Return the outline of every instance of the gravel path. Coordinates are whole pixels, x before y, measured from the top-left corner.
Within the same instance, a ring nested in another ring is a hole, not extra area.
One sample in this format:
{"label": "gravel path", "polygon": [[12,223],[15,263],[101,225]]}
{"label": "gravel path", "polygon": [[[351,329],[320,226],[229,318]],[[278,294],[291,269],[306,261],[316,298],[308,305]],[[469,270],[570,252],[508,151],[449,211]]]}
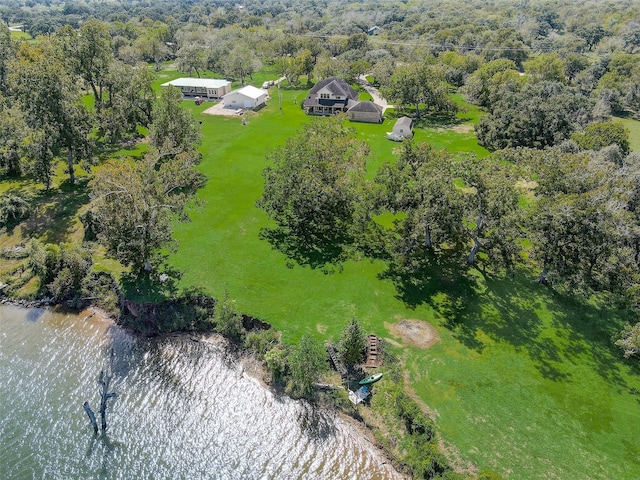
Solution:
{"label": "gravel path", "polygon": [[389,104],[384,97],[380,94],[379,90],[369,83],[364,74],[358,78],[358,83],[372,96],[375,103],[383,107],[383,113],[388,108],[393,108],[393,105]]}

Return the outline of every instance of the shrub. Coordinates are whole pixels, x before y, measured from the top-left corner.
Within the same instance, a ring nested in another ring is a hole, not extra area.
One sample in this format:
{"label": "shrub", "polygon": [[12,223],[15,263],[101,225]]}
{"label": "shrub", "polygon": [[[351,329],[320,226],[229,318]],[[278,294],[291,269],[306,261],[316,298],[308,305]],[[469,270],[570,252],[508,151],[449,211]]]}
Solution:
{"label": "shrub", "polygon": [[287,351],[279,347],[275,347],[265,353],[264,357],[266,365],[274,380],[279,380],[283,378],[287,369]]}
{"label": "shrub", "polygon": [[9,193],[0,197],[0,227],[12,224],[28,217],[30,212],[30,207],[27,201],[18,195]]}
{"label": "shrub", "polygon": [[251,331],[246,335],[244,345],[247,350],[254,352],[259,359],[263,359],[266,361],[265,354],[278,345],[277,331],[270,329],[266,330]]}
{"label": "shrub", "polygon": [[217,302],[215,307],[213,319],[215,326],[215,331],[230,339],[238,341],[243,340],[245,333],[242,323],[242,317],[237,311],[234,301],[230,299],[226,291],[224,297]]}
{"label": "shrub", "polygon": [[47,287],[54,300],[59,302],[69,300],[73,300],[75,304],[81,297],[83,283],[91,268],[92,264],[92,257],[90,251],[64,246],[60,253],[57,267],[57,271],[55,271],[53,281]]}

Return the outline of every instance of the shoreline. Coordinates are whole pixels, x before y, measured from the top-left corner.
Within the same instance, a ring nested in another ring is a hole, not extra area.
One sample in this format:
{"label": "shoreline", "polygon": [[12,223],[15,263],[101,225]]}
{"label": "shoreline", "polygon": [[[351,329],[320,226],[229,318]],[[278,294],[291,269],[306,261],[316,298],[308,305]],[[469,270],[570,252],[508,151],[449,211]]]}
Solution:
{"label": "shoreline", "polygon": [[[183,332],[160,333],[156,334],[157,337],[180,337],[187,338],[193,341],[208,343],[221,348],[236,355],[241,368],[240,374],[250,378],[272,394],[277,392],[266,380],[266,371],[263,364],[244,349],[236,346],[228,339],[220,334],[214,332],[196,333]],[[347,434],[361,444],[368,443],[374,456],[380,465],[385,465],[393,471],[393,477],[402,480],[408,480],[412,477],[399,470],[399,466],[396,461],[377,441],[372,430],[363,423],[339,408],[328,404],[317,404],[309,402],[313,408],[323,408],[334,413],[347,428]],[[123,329],[140,338],[147,338],[144,334],[122,325],[110,314],[102,308],[91,305],[81,309],[72,308],[59,304],[54,304],[47,299],[37,300],[19,300],[4,296],[0,300],[0,307],[4,306],[28,309],[43,308],[54,310],[71,310],[83,321],[94,318]],[[284,393],[289,398],[295,401],[301,401],[296,399]]]}

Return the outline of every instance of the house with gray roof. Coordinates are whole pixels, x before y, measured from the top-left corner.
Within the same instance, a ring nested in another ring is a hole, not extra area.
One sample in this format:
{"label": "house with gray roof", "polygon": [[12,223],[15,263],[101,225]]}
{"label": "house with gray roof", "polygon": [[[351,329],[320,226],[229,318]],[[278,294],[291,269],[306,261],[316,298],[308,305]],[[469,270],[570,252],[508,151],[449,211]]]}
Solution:
{"label": "house with gray roof", "polygon": [[302,107],[308,115],[333,115],[340,112],[345,112],[351,121],[358,121],[374,123],[380,123],[382,120],[382,107],[371,101],[358,101],[359,94],[343,79],[336,77],[329,77],[329,78],[319,81],[310,91],[303,103]]}
{"label": "house with gray roof", "polygon": [[393,141],[401,141],[405,138],[411,137],[413,134],[413,120],[408,117],[404,116],[397,119],[392,132],[387,132],[387,138]]}
{"label": "house with gray roof", "polygon": [[308,115],[333,115],[339,112],[347,112],[347,110],[358,102],[358,93],[345,81],[337,77],[330,77],[316,83],[304,101],[302,107]]}
{"label": "house with gray roof", "polygon": [[371,123],[381,123],[383,119],[383,107],[371,101],[360,101],[348,109],[347,114],[351,121],[355,121]]}

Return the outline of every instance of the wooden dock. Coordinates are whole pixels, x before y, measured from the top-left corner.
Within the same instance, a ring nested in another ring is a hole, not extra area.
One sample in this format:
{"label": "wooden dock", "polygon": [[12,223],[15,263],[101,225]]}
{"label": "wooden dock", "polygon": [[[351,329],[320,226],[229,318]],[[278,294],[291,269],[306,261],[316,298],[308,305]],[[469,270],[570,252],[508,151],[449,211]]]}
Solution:
{"label": "wooden dock", "polygon": [[326,348],[330,358],[335,368],[343,377],[347,377],[347,370],[345,366],[338,356],[335,346],[332,344],[327,343]]}
{"label": "wooden dock", "polygon": [[382,366],[382,340],[375,335],[371,334],[366,337],[367,345],[367,354],[366,358],[365,367],[376,368]]}

